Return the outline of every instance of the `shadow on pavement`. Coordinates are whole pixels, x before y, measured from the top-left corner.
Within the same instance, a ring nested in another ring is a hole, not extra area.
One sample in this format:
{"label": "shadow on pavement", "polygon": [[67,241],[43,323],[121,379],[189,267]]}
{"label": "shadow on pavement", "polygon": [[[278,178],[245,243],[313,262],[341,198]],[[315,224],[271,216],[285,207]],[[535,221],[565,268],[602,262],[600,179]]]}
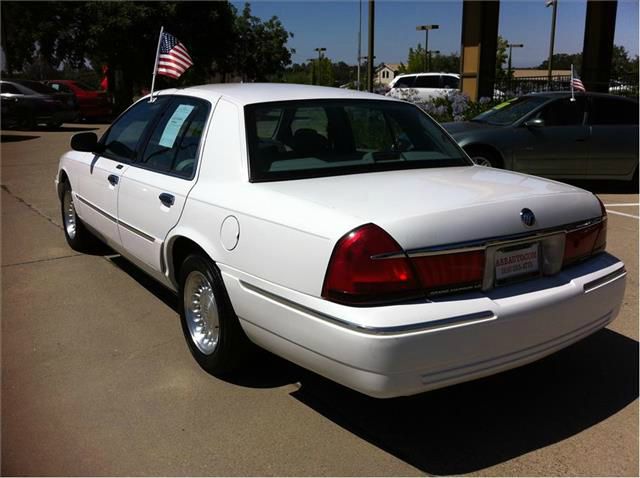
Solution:
{"label": "shadow on pavement", "polygon": [[154,295],[166,305],[178,313],[178,300],[175,294],[152,278],[136,266],[121,256],[114,253],[113,256],[106,257],[110,262],[128,275]]}
{"label": "shadow on pavement", "polygon": [[[634,401],[638,396],[639,353],[638,342],[608,329],[604,329],[574,345],[535,363],[482,379],[410,397],[382,400],[371,398],[342,386],[265,351],[258,351],[257,357],[244,372],[226,380],[239,386],[254,388],[272,388],[297,383],[301,386],[292,396],[341,427],[426,473],[440,475],[471,473],[506,461],[573,436],[613,415]],[[177,312],[178,301],[176,296],[122,257],[110,257],[110,261]]]}
{"label": "shadow on pavement", "polygon": [[0,137],[0,143],[11,142],[17,142],[26,141],[39,138],[41,136],[29,135],[19,135],[5,134],[1,134]]}
{"label": "shadow on pavement", "polygon": [[606,329],[570,347],[541,361],[487,378],[414,396],[387,400],[377,400],[352,391],[303,370],[302,387],[292,395],[330,420],[376,446],[429,474],[448,475],[474,472],[560,441],[576,434],[615,414],[638,397],[638,342]]}

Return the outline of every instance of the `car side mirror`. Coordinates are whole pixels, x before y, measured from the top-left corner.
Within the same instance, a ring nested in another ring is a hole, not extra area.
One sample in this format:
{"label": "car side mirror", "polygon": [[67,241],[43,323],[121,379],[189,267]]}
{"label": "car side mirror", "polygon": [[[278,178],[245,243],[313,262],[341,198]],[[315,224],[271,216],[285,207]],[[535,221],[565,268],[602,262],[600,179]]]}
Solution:
{"label": "car side mirror", "polygon": [[97,135],[93,132],[81,132],[73,135],[70,142],[70,146],[73,150],[83,152],[92,152],[96,151],[98,144],[98,139]]}
{"label": "car side mirror", "polygon": [[543,127],[545,124],[544,120],[540,118],[535,118],[529,120],[524,123],[524,126],[528,128],[536,128]]}

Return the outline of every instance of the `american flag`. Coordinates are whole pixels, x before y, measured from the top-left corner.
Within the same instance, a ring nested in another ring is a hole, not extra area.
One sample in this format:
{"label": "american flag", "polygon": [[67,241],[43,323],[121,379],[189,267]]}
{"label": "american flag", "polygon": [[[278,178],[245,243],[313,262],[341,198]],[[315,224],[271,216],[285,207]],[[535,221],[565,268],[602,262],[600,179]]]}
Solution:
{"label": "american flag", "polygon": [[574,74],[571,80],[571,84],[572,88],[579,91],[586,92],[586,90],[582,82],[578,76]]}
{"label": "american flag", "polygon": [[187,69],[194,64],[187,50],[181,42],[171,34],[164,32],[161,37],[157,68],[157,74],[167,76],[176,79],[180,77]]}

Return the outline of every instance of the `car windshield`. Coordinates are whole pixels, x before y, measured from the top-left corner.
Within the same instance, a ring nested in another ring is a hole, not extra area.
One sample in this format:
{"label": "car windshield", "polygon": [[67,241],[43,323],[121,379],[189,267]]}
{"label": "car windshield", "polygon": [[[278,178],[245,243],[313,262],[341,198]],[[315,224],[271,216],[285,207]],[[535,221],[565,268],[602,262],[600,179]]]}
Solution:
{"label": "car windshield", "polygon": [[57,92],[49,86],[43,84],[35,81],[24,80],[16,81],[16,82],[24,87],[29,89],[37,93],[44,94],[54,94]]}
{"label": "car windshield", "polygon": [[471,164],[462,151],[436,123],[415,106],[401,102],[369,100],[306,100],[248,105],[245,112],[251,181],[281,180],[379,171],[452,166],[467,166]]}
{"label": "car windshield", "polygon": [[529,113],[544,103],[548,101],[548,98],[537,96],[528,96],[511,99],[497,105],[491,109],[475,117],[472,121],[486,123],[496,125],[509,125],[513,123]]}

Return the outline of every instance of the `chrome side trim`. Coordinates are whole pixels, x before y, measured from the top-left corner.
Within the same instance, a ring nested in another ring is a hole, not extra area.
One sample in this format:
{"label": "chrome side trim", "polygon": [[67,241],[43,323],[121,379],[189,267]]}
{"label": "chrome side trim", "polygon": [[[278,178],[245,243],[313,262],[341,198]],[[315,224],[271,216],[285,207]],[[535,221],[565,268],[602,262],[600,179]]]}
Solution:
{"label": "chrome side trim", "polygon": [[76,193],[76,197],[83,203],[105,217],[115,223],[125,228],[131,232],[151,242],[155,242],[155,238],[149,235],[122,221],[120,221],[116,218],[88,201],[77,194]]}
{"label": "chrome side trim", "polygon": [[105,217],[113,222],[117,224],[118,222],[116,218],[103,210],[100,208],[94,205],[76,193],[76,197],[83,203],[92,209]]}
{"label": "chrome side trim", "polygon": [[587,293],[619,278],[624,277],[627,273],[625,266],[623,266],[618,269],[604,276],[584,284],[583,289],[584,293]]}
{"label": "chrome side trim", "polygon": [[603,218],[600,217],[556,227],[541,230],[533,232],[524,232],[515,234],[477,239],[456,243],[432,246],[417,249],[407,250],[406,253],[385,253],[372,256],[372,259],[386,259],[410,257],[423,257],[445,253],[450,253],[469,252],[483,250],[487,247],[496,244],[507,244],[511,242],[533,240],[537,240],[550,235],[560,232],[571,232],[590,227],[603,222]]}
{"label": "chrome side trim", "polygon": [[396,335],[414,332],[425,331],[445,326],[469,324],[476,322],[482,322],[496,318],[495,314],[490,310],[480,312],[445,318],[428,322],[395,326],[381,327],[372,327],[354,323],[326,314],[289,300],[248,283],[244,281],[240,280],[241,286],[257,294],[279,303],[285,306],[319,319],[347,329],[366,334],[373,335]]}
{"label": "chrome side trim", "polygon": [[118,224],[133,233],[151,242],[155,242],[155,238],[135,228],[127,223],[118,220]]}

